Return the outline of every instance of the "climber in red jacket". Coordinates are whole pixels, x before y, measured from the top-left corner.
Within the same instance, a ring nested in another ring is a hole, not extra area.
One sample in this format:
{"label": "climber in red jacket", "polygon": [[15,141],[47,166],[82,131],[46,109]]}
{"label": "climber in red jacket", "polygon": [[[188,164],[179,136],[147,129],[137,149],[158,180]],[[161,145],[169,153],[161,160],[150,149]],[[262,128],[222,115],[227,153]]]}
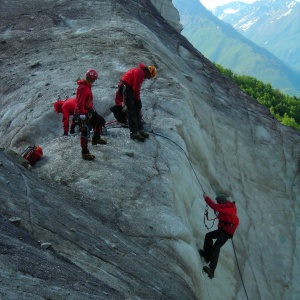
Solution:
{"label": "climber in red jacket", "polygon": [[[237,211],[236,207],[235,202],[228,201],[226,195],[221,195],[216,198],[217,203],[216,203],[204,193],[203,196],[206,202],[214,211],[218,213],[217,217],[219,221],[218,225],[218,229],[207,233],[205,237],[204,245],[203,250],[199,250],[199,253],[210,266],[203,267],[203,271],[207,273],[209,278],[213,278],[214,274],[218,261],[220,250],[223,245],[227,242],[227,240],[232,238],[239,223],[239,219],[237,215]],[[213,239],[216,239],[215,243],[213,245]]]}
{"label": "climber in red jacket", "polygon": [[149,137],[149,134],[143,131],[142,117],[141,112],[142,104],[140,96],[140,92],[142,84],[144,81],[144,79],[148,79],[156,77],[156,68],[153,66],[146,66],[143,64],[141,62],[137,68],[133,68],[129,70],[122,76],[118,86],[115,97],[115,107],[111,108],[117,118],[118,117],[115,113],[114,110],[118,112],[126,106],[127,110],[127,117],[129,125],[130,131],[130,138],[135,139],[142,142]]}
{"label": "climber in red jacket", "polygon": [[69,128],[69,117],[72,116],[71,128],[70,129],[70,134],[73,134],[75,129],[75,123],[74,114],[76,103],[76,99],[74,98],[69,98],[65,100],[58,100],[53,104],[55,112],[58,113],[62,113],[63,117],[62,118],[63,128],[64,134],[62,135],[68,136]]}
{"label": "climber in red jacket", "polygon": [[81,124],[81,136],[80,141],[82,152],[82,158],[86,160],[92,160],[96,157],[90,153],[88,147],[88,140],[90,132],[90,126],[93,128],[94,132],[92,139],[92,145],[103,144],[107,144],[106,140],[103,139],[99,136],[102,132],[102,128],[105,124],[105,119],[97,113],[94,107],[93,100],[93,95],[91,89],[92,85],[98,78],[98,73],[94,70],[88,70],[86,73],[86,79],[78,80],[77,83],[78,85],[76,93],[76,114],[78,114]]}

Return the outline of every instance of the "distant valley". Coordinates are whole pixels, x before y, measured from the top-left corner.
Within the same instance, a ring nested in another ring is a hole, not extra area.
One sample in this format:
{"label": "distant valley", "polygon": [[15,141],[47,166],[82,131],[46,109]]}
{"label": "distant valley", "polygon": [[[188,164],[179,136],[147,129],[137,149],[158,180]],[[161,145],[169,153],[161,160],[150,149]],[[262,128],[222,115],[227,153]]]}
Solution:
{"label": "distant valley", "polygon": [[231,26],[216,17],[209,11],[197,0],[173,0],[174,5],[178,10],[180,14],[180,19],[183,26],[182,34],[202,53],[213,62],[215,62],[239,74],[252,76],[266,83],[270,83],[275,88],[286,94],[299,97],[300,95],[300,89],[299,85],[300,79],[300,73],[266,49],[256,44],[252,41],[244,36]]}

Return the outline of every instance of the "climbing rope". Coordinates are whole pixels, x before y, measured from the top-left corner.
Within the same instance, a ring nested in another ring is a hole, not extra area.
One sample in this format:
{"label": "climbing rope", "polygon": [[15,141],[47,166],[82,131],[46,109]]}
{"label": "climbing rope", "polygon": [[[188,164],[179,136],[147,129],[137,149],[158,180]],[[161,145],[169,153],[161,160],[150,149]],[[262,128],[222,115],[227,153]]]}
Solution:
{"label": "climbing rope", "polygon": [[[182,150],[186,157],[200,186],[204,194],[204,190],[199,179],[198,178],[196,173],[187,155],[184,150],[179,144],[175,142],[171,139],[159,133],[153,131],[153,130],[149,132],[151,132],[155,135],[159,136],[171,142],[176,145]],[[214,224],[214,222],[217,218],[217,216],[216,212],[215,211],[216,217],[216,218],[212,219],[209,219],[208,216],[208,205],[206,205],[204,216],[204,222],[205,226],[208,230],[212,228]],[[234,253],[236,262],[243,287],[247,299],[249,300],[249,299],[245,286],[242,275],[240,269],[237,257],[236,252],[233,241],[233,239],[231,239]],[[209,229],[205,222],[205,218],[206,216],[208,221],[213,221],[213,223],[211,227]]]}
{"label": "climbing rope", "polygon": [[117,128],[126,128],[126,125],[117,121],[118,120],[112,120],[114,121],[106,122],[105,124],[102,128],[102,133],[103,135],[107,135],[108,133],[108,129]]}
{"label": "climbing rope", "polygon": [[185,151],[179,144],[175,142],[171,139],[159,133],[155,132],[152,130],[149,132],[153,133],[153,134],[161,137],[168,140],[179,147],[182,150],[186,157],[196,178],[201,188],[203,193],[204,193],[204,190],[202,185],[199,179],[198,178],[193,166],[190,161],[186,153],[185,152]]}
{"label": "climbing rope", "polygon": [[245,292],[246,298],[249,300],[249,299],[244,283],[242,275],[240,269],[236,253],[235,247],[233,242],[233,238],[231,239],[234,253],[236,262],[238,269],[241,280],[243,287],[243,288]]}
{"label": "climbing rope", "polygon": [[114,121],[107,122],[106,121],[105,126],[116,123],[118,123],[118,121],[116,120],[112,120]]}

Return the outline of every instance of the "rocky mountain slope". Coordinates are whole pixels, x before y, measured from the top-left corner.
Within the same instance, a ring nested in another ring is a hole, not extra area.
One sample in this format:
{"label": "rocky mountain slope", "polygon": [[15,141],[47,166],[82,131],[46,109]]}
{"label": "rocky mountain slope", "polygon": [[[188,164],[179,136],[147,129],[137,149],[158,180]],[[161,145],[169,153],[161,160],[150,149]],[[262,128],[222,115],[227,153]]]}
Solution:
{"label": "rocky mountain slope", "polygon": [[152,3],[158,11],[169,24],[179,32],[181,32],[182,28],[182,24],[181,26],[179,14],[177,10],[174,6],[172,2],[172,0],[151,0]]}
{"label": "rocky mountain slope", "polygon": [[217,7],[213,12],[217,17],[225,22],[230,24],[243,35],[258,45],[266,49],[298,71],[300,71],[300,61],[299,57],[300,45],[299,41],[300,37],[300,23],[299,19],[300,11],[300,3],[292,0],[287,1],[277,0],[265,0],[255,2],[251,4],[247,4],[239,2],[233,2],[226,5]]}
{"label": "rocky mountain slope", "polygon": [[247,75],[252,76],[266,83],[270,83],[274,87],[289,95],[296,96],[300,95],[299,83],[300,79],[300,73],[275,56],[275,55],[246,38],[230,25],[220,20],[210,12],[197,0],[191,0],[187,2],[183,0],[173,0],[174,4],[180,13],[181,21],[184,27],[182,34],[187,37],[190,42],[209,59],[241,75]]}
{"label": "rocky mountain slope", "polygon": [[[0,91],[0,147],[5,149],[0,151],[0,299],[185,299],[246,299],[241,277],[250,299],[297,299],[299,295],[299,173],[300,139],[299,133],[278,123],[266,110],[218,72],[216,68],[164,19],[149,1],[102,0],[74,1],[13,0],[1,2],[0,53],[1,86]],[[157,65],[158,73],[156,79],[145,82],[142,91],[143,115],[152,136],[143,144],[129,139],[128,129],[107,125],[107,145],[89,146],[96,157],[95,161],[83,161],[80,156],[79,135],[62,137],[61,115],[53,113],[53,104],[58,94],[62,97],[74,95],[77,77],[83,77],[89,67],[99,71],[100,77],[93,88],[96,109],[108,122],[115,120],[109,111],[120,76],[129,68],[141,62]],[[203,190],[213,197],[221,191],[229,193],[236,202],[241,222],[234,239],[235,253],[230,240],[222,249],[214,280],[209,280],[202,272],[203,264],[198,254],[207,231],[203,223],[205,205],[202,196]],[[20,154],[30,143],[43,147],[44,157],[31,169],[26,169],[9,156],[8,148]]]}

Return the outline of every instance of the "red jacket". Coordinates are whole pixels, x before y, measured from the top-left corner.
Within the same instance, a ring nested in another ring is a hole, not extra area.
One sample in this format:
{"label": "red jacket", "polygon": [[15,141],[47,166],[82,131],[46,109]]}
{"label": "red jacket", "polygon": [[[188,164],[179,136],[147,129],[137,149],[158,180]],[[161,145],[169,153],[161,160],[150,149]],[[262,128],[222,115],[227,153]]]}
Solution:
{"label": "red jacket", "polygon": [[239,224],[239,219],[237,215],[237,210],[234,202],[229,201],[225,203],[219,204],[215,203],[212,199],[207,196],[205,196],[205,200],[208,205],[215,211],[219,212],[218,217],[219,221],[218,228],[223,229],[232,235],[234,235],[235,231]]}
{"label": "red jacket", "polygon": [[134,94],[135,99],[139,101],[141,100],[140,97],[140,93],[141,87],[146,75],[146,66],[143,64],[141,62],[137,68],[133,68],[128,71],[122,76],[121,80],[132,87]]}
{"label": "red jacket", "polygon": [[76,93],[76,109],[78,114],[81,115],[88,113],[89,110],[93,108],[93,95],[91,89],[91,84],[85,80],[79,80],[77,81],[78,87]]}
{"label": "red jacket", "polygon": [[75,115],[74,114],[74,112],[76,104],[76,98],[69,98],[64,101],[60,100],[55,102],[54,104],[54,108],[57,113],[61,113],[63,114],[63,118],[62,119],[64,132],[67,133],[69,129],[69,116]]}

